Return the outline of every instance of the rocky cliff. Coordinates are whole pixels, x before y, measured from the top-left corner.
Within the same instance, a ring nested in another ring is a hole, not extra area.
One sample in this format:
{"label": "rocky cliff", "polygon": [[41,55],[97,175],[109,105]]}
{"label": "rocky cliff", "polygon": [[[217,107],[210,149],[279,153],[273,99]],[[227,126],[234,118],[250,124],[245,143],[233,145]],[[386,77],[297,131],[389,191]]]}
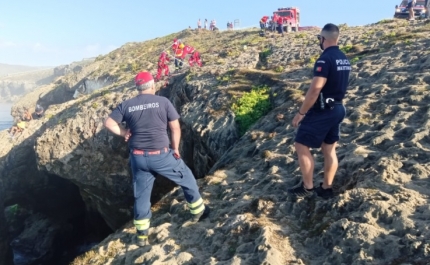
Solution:
{"label": "rocky cliff", "polygon": [[[2,191],[5,207],[17,201],[25,190],[45,189],[56,179],[63,179],[65,183],[53,185],[64,190],[77,189],[85,212],[76,211],[73,217],[90,213],[98,215],[87,223],[92,229],[101,223],[116,231],[83,255],[75,259],[74,264],[340,264],[422,264],[429,259],[430,240],[428,230],[428,177],[430,170],[428,152],[430,61],[427,36],[430,24],[420,22],[412,24],[389,20],[362,27],[341,26],[341,46],[354,65],[346,100],[347,116],[341,130],[342,138],[339,144],[339,168],[335,181],[336,197],[328,200],[300,200],[294,203],[286,197],[286,189],[299,183],[300,174],[293,146],[294,129],[290,123],[310,82],[313,64],[320,53],[313,31],[289,33],[284,39],[274,34],[262,39],[256,30],[218,32],[203,32],[187,31],[142,43],[129,43],[107,55],[100,57],[76,73],[70,73],[34,93],[43,93],[41,99],[48,108],[43,119],[31,122],[30,128],[17,138],[4,143],[0,160]],[[169,98],[180,112],[183,135],[181,149],[184,159],[198,178],[205,201],[213,210],[210,219],[190,227],[186,223],[187,217],[182,191],[161,179],[153,194],[153,218],[150,233],[151,246],[139,248],[133,242],[135,231],[131,223],[132,197],[127,147],[123,141],[109,133],[102,126],[103,120],[118,103],[135,95],[132,79],[136,72],[145,69],[154,71],[158,54],[169,45],[174,37],[180,38],[200,50],[205,64],[202,68],[186,70],[171,77],[165,88],[160,81],[160,94]],[[243,128],[244,117],[235,110],[236,103],[262,87],[266,90],[269,109],[253,124]],[[316,160],[316,185],[322,177],[322,159],[314,149]],[[16,104],[17,109],[35,98],[30,94]],[[83,89],[89,80],[98,86],[90,92]],[[19,236],[24,237],[29,234],[27,229]]]}
{"label": "rocky cliff", "polygon": [[[0,102],[15,102],[25,96],[37,89],[47,85],[53,82],[59,77],[69,74],[77,74],[82,70],[84,66],[93,61],[93,59],[89,60],[84,60],[72,63],[67,65],[63,65],[51,68],[33,67],[19,67],[16,69],[11,66],[5,65],[4,73],[10,68],[11,73],[3,74],[0,78]],[[44,94],[40,94],[34,99],[38,99]],[[30,102],[26,101],[20,101],[28,103],[23,105],[30,105]],[[0,65],[0,75],[2,71],[1,63]],[[33,108],[34,104],[29,107]],[[19,69],[23,69],[20,72]]]}

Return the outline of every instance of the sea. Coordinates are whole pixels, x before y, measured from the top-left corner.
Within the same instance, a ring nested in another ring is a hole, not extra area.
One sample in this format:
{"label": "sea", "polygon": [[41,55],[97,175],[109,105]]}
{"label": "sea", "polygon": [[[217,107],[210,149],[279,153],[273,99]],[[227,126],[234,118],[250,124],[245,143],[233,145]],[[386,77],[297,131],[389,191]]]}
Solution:
{"label": "sea", "polygon": [[0,131],[7,129],[11,127],[13,123],[13,119],[11,115],[10,116],[12,104],[8,103],[0,103]]}

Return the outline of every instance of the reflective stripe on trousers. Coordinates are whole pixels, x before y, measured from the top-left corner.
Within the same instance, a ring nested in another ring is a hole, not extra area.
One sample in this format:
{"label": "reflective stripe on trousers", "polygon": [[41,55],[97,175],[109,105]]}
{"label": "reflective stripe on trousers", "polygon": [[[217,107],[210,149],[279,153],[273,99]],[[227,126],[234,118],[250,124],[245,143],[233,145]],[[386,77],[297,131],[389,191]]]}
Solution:
{"label": "reflective stripe on trousers", "polygon": [[201,198],[196,201],[192,203],[188,203],[188,206],[190,209],[191,214],[198,214],[202,212],[205,208],[202,198]]}

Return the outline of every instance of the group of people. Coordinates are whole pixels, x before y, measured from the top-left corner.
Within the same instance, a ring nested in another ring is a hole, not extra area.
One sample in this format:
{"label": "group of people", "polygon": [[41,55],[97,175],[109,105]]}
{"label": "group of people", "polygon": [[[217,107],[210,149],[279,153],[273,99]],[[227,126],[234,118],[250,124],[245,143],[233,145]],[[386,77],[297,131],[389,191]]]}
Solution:
{"label": "group of people", "polygon": [[263,32],[264,33],[267,29],[268,28],[273,32],[277,31],[284,36],[284,19],[283,17],[276,14],[274,14],[269,21],[269,16],[264,16],[260,19],[259,23],[260,23],[261,32]]}
{"label": "group of people", "polygon": [[[180,40],[174,38],[171,48],[172,53],[174,58],[175,70],[177,71],[181,70],[183,66],[183,62],[185,61],[187,56],[189,56],[188,59],[189,66],[192,67],[196,65],[200,67],[203,65],[201,60],[200,53],[193,47],[184,43]],[[158,66],[155,81],[160,81],[164,72],[164,76],[169,76],[170,70],[169,72],[169,67],[168,62],[172,61],[168,58],[171,56],[169,50],[167,49],[160,54],[158,61]]]}
{"label": "group of people", "polygon": [[35,108],[35,109],[34,113],[31,113],[29,108],[25,107],[22,115],[18,122],[9,129],[8,132],[11,137],[13,137],[18,133],[20,133],[24,131],[24,130],[27,126],[27,122],[29,122],[34,119],[37,119],[43,116],[44,108],[38,104],[37,104]]}
{"label": "group of people", "polygon": [[[156,90],[152,75],[148,72],[140,72],[134,77],[134,82],[139,95],[123,102],[114,110],[104,122],[104,126],[112,133],[122,137],[128,142],[130,150],[130,165],[132,170],[135,202],[134,207],[134,223],[137,230],[137,244],[141,246],[149,244],[148,237],[151,214],[151,192],[156,174],[159,174],[171,180],[181,187],[191,215],[191,224],[209,217],[210,208],[204,202],[194,177],[190,169],[181,158],[180,149],[181,130],[179,120],[180,116],[172,104],[167,98],[155,95]],[[338,164],[336,152],[336,145],[340,138],[340,125],[345,117],[346,111],[343,102],[346,93],[351,67],[350,63],[344,53],[338,47],[339,29],[336,25],[330,23],[325,25],[317,37],[319,46],[323,51],[320,57],[316,60],[313,70],[313,78],[304,100],[297,108],[297,112],[292,121],[292,125],[298,128],[294,141],[302,176],[300,184],[287,190],[288,195],[297,198],[311,198],[318,196],[327,199],[334,196],[332,187]],[[314,158],[309,148],[320,148],[324,157],[324,180],[315,188],[313,178],[314,170]],[[173,46],[175,53],[180,45],[176,39]],[[166,127],[170,128],[171,134],[170,142]],[[124,122],[129,128],[122,127]]]}
{"label": "group of people", "polygon": [[[204,23],[203,29],[208,29],[212,31],[219,29],[216,26],[216,20],[214,19],[210,21],[209,28],[208,25],[208,20],[206,19],[205,18]],[[197,26],[197,27],[199,30],[202,29],[202,23],[200,19],[198,19]]]}

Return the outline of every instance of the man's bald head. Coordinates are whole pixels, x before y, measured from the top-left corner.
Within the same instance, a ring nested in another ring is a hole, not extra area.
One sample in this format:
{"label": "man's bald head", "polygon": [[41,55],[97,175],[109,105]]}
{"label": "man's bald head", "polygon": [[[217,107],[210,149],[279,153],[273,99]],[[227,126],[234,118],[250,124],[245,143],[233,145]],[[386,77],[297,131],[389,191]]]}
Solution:
{"label": "man's bald head", "polygon": [[329,23],[323,27],[323,28],[321,32],[321,36],[323,36],[326,40],[331,41],[337,42],[339,37],[339,28],[335,24]]}

